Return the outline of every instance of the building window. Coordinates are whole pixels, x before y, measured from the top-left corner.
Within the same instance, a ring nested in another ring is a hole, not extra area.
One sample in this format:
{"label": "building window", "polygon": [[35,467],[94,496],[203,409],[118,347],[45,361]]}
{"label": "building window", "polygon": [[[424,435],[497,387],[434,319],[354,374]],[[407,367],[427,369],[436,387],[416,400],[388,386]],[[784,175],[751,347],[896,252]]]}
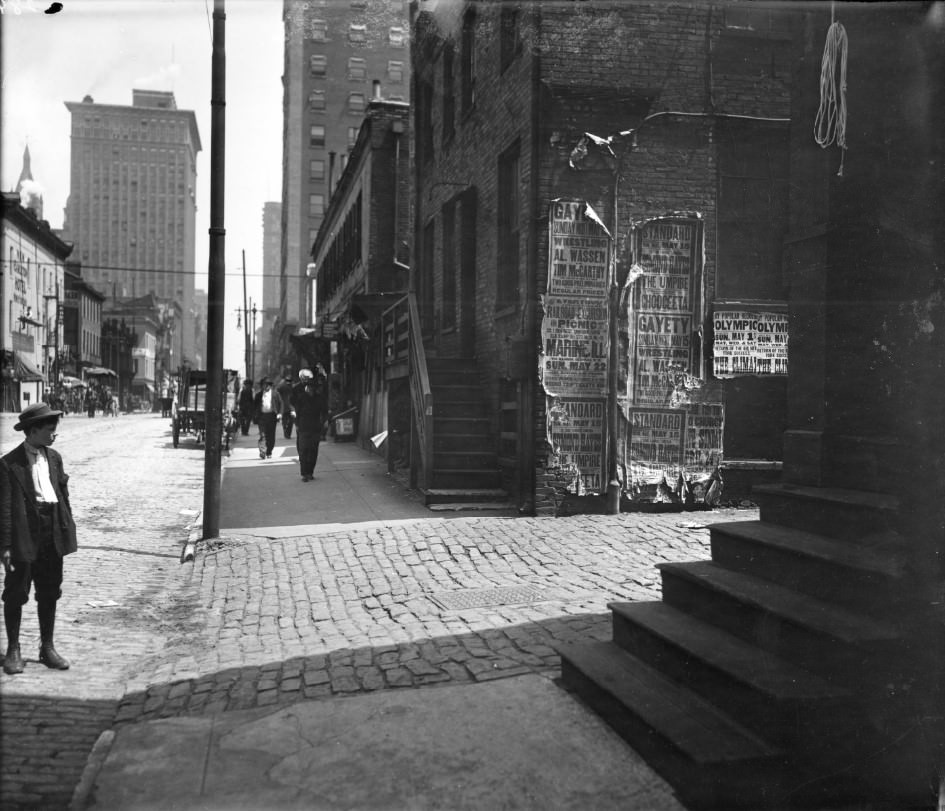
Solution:
{"label": "building window", "polygon": [[309,96],[309,106],[311,110],[317,111],[321,111],[325,110],[325,90],[312,90]]}
{"label": "building window", "polygon": [[362,24],[349,24],[348,37],[349,43],[356,45],[362,45],[366,43],[367,37],[366,26]]}
{"label": "building window", "polygon": [[442,316],[441,325],[444,330],[453,329],[456,325],[456,281],[457,271],[456,252],[456,206],[453,201],[442,208]]}
{"label": "building window", "polygon": [[418,135],[417,147],[419,152],[418,159],[421,164],[428,162],[433,159],[433,130],[432,119],[433,87],[431,82],[420,80],[417,82],[418,96],[416,107],[416,127]]}
{"label": "building window", "polygon": [[362,81],[366,79],[366,62],[364,58],[352,57],[348,59],[347,74],[348,80]]}
{"label": "building window", "polygon": [[350,0],[350,7],[353,9],[357,9],[361,10],[367,8],[367,0]]}
{"label": "building window", "polygon": [[321,217],[324,213],[324,195],[315,193],[310,194],[309,217]]}
{"label": "building window", "polygon": [[388,62],[387,74],[389,82],[394,83],[401,83],[403,80],[404,62],[400,61],[392,60]]}
{"label": "building window", "polygon": [[322,125],[310,125],[310,146],[324,147],[325,143],[325,127]]}
{"label": "building window", "polygon": [[325,163],[324,159],[310,159],[310,179],[320,180],[325,178]]}
{"label": "building window", "polygon": [[454,48],[452,42],[446,42],[443,51],[443,142],[445,143],[452,139],[454,133],[455,117],[454,72]]}
{"label": "building window", "polygon": [[497,244],[498,252],[497,277],[497,307],[501,309],[519,302],[519,253],[521,206],[519,143],[515,143],[500,156],[498,166]]}
{"label": "building window", "polygon": [[348,102],[348,109],[350,113],[363,113],[366,105],[364,93],[359,92],[349,93]]}
{"label": "building window", "polygon": [[463,115],[467,115],[475,105],[476,63],[476,17],[474,9],[469,9],[464,16],[462,30],[462,49],[461,53],[462,67],[461,71],[462,95],[462,109]]}
{"label": "building window", "polygon": [[310,71],[312,76],[318,76],[322,77],[326,75],[327,59],[325,55],[321,54],[313,54],[310,58]]}
{"label": "building window", "polygon": [[521,51],[522,44],[520,36],[519,19],[520,12],[518,7],[508,5],[504,5],[501,12],[500,23],[500,68],[503,72]]}
{"label": "building window", "polygon": [[318,42],[323,42],[327,41],[327,36],[328,26],[326,20],[316,19],[312,19],[310,28],[311,34],[311,39]]}
{"label": "building window", "polygon": [[392,26],[389,30],[389,46],[396,48],[403,48],[406,40],[404,28],[399,26]]}
{"label": "building window", "polygon": [[352,126],[347,128],[347,144],[349,149],[354,147],[357,141],[359,129],[359,127]]}

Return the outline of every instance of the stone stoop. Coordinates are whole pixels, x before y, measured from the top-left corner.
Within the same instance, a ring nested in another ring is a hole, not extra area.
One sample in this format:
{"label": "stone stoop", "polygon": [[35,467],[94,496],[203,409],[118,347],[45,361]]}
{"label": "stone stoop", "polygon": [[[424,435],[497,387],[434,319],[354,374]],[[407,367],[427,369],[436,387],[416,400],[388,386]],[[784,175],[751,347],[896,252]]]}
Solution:
{"label": "stone stoop", "polygon": [[873,492],[779,484],[759,487],[752,492],[760,505],[760,521],[721,523],[710,526],[712,560],[661,564],[662,602],[611,604],[613,639],[609,642],[578,642],[561,647],[562,683],[600,713],[674,788],[690,808],[824,808],[839,803],[882,801],[922,803],[930,765],[913,756],[922,747],[905,733],[899,745],[890,745],[890,728],[909,711],[908,699],[890,697],[889,684],[900,684],[916,668],[904,630],[910,608],[902,604],[905,550],[890,521],[898,506],[894,497]]}

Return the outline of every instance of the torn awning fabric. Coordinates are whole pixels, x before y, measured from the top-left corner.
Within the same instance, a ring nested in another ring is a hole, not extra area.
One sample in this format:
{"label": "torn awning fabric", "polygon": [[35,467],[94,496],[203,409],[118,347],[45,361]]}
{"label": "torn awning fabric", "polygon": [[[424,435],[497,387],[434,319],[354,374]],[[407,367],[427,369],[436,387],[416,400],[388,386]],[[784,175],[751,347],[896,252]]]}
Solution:
{"label": "torn awning fabric", "polygon": [[37,382],[45,380],[45,377],[28,362],[20,353],[16,352],[14,355],[14,378],[21,382]]}

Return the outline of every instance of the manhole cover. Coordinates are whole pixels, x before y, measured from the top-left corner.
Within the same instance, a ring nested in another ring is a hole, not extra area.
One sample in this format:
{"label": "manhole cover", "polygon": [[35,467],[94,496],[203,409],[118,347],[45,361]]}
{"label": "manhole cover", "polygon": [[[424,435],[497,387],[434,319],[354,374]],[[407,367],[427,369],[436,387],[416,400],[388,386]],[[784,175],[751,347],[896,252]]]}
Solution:
{"label": "manhole cover", "polygon": [[538,602],[550,599],[547,595],[538,589],[526,586],[509,586],[478,589],[472,589],[438,593],[430,596],[436,603],[446,610],[457,610]]}

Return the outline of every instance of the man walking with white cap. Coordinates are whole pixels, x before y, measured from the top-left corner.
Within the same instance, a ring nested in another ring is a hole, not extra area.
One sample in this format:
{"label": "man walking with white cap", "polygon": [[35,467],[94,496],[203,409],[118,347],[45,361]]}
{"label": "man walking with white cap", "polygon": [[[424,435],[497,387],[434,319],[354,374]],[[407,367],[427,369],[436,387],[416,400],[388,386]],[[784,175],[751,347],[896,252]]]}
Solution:
{"label": "man walking with white cap", "polygon": [[8,644],[2,670],[9,675],[21,673],[24,668],[19,639],[23,605],[27,603],[32,585],[37,606],[41,640],[38,660],[48,668],[66,670],[70,663],[56,652],[53,641],[56,610],[63,580],[63,557],[77,550],[76,530],[69,501],[68,483],[61,457],[51,446],[55,440],[61,411],[52,410],[46,403],[36,403],[22,412],[14,429],[25,432],[25,441],[0,459],[0,557],[5,573],[3,593],[4,619]]}
{"label": "man walking with white cap", "polygon": [[328,414],[327,394],[321,380],[316,380],[314,373],[307,368],[299,371],[299,381],[292,389],[292,406],[295,412],[297,432],[297,443],[302,481],[308,482],[313,480],[314,469],[317,462],[318,452],[323,426]]}

